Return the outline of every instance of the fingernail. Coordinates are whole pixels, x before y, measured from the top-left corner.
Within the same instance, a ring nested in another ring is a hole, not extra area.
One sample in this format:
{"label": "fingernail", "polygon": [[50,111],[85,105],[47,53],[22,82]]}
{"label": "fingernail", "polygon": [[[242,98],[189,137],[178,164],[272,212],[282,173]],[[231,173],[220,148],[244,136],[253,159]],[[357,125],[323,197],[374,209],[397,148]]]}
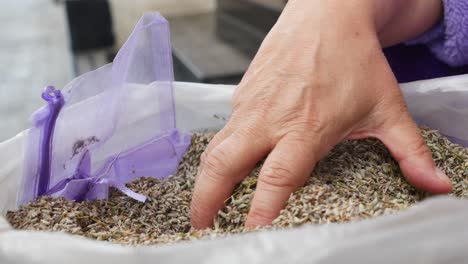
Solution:
{"label": "fingernail", "polygon": [[437,168],[436,169],[436,176],[441,180],[451,185],[452,184],[449,178],[448,177],[441,169]]}

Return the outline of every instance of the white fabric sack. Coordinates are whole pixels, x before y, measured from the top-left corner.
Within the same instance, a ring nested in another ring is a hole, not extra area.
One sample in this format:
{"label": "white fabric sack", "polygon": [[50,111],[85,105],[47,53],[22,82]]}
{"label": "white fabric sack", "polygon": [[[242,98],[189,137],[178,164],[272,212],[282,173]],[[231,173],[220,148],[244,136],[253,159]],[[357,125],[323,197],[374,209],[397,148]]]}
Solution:
{"label": "white fabric sack", "polygon": [[[396,215],[344,224],[323,225],[319,226],[309,225],[285,231],[266,231],[206,241],[183,242],[174,245],[129,247],[96,241],[63,233],[12,230],[4,217],[6,211],[15,208],[21,180],[26,131],[0,145],[0,159],[2,163],[0,170],[0,263],[113,263],[238,263],[242,262],[259,263],[334,263],[339,262],[356,263],[367,262],[390,263],[460,263],[468,261],[468,201],[445,197],[432,198]],[[468,75],[402,84],[401,86],[413,117],[421,123],[440,130],[447,135],[462,143],[468,142]],[[233,86],[186,83],[173,83],[177,117],[177,127],[183,131],[191,131],[203,129],[221,129],[230,114]],[[152,91],[136,85],[128,97],[126,109],[132,112],[118,129],[124,135],[126,130],[155,113],[140,106],[147,105],[145,93]]]}

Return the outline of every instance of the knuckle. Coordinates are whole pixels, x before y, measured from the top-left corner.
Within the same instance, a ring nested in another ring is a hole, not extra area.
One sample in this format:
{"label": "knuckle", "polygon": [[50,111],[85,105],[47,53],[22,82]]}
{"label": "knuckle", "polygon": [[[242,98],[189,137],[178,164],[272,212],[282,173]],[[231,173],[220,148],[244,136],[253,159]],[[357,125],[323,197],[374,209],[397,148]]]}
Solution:
{"label": "knuckle", "polygon": [[238,85],[234,91],[232,98],[232,105],[233,109],[235,109],[239,106],[241,105],[242,101],[244,101],[245,93],[241,92],[244,90],[245,90],[245,85],[243,85],[242,83]]}
{"label": "knuckle", "polygon": [[271,95],[271,91],[268,89],[263,89],[251,95],[252,102],[250,105],[250,111],[257,114],[258,115],[262,116],[266,116],[272,109],[275,104],[274,99]]}
{"label": "knuckle", "polygon": [[276,216],[277,213],[272,211],[271,208],[263,207],[254,207],[256,208],[252,208],[252,209],[249,213],[250,222],[252,223],[256,226],[260,226],[266,224],[271,224],[271,223],[277,215]]}
{"label": "knuckle", "polygon": [[287,135],[287,139],[290,145],[294,145],[297,150],[298,151],[302,150],[308,146],[310,141],[310,138],[306,132],[292,132]]}
{"label": "knuckle", "polygon": [[222,148],[216,147],[211,152],[202,154],[201,161],[203,168],[203,175],[209,179],[217,182],[227,180],[223,178],[226,173],[222,173],[228,169],[227,159],[228,160],[227,154]]}
{"label": "knuckle", "polygon": [[311,118],[313,119],[309,119],[307,127],[307,133],[312,134],[322,134],[325,129],[327,126],[327,122],[324,121],[324,120],[316,118]]}
{"label": "knuckle", "polygon": [[280,116],[279,121],[281,124],[285,124],[296,127],[303,127],[307,126],[307,123],[306,118],[303,117],[301,112],[300,109],[298,109],[292,108],[294,109],[290,109],[287,111],[282,112]]}
{"label": "knuckle", "polygon": [[238,140],[243,140],[241,141],[247,142],[254,139],[257,140],[261,140],[263,139],[261,138],[266,136],[264,134],[263,137],[261,131],[265,131],[263,129],[263,124],[260,122],[246,122],[242,128],[242,129],[237,130],[233,135],[237,137]]}
{"label": "knuckle", "polygon": [[326,122],[317,119],[309,120],[311,119],[301,119],[303,118],[290,122],[284,125],[284,130],[280,130],[276,133],[278,140],[285,138],[293,143],[297,143],[299,147],[302,146],[307,146],[313,140],[320,140],[324,136],[326,127],[327,127]]}
{"label": "knuckle", "polygon": [[289,128],[290,128],[289,132],[303,135],[306,134],[322,134],[330,122],[326,122],[325,118],[320,117],[315,114],[303,114],[302,116],[296,117],[287,122]]}
{"label": "knuckle", "polygon": [[255,107],[258,110],[262,110],[261,113],[270,111],[273,105],[272,99],[267,96],[260,96],[258,99],[257,103]]}
{"label": "knuckle", "polygon": [[296,139],[300,141],[311,138],[311,136],[318,136],[322,135],[327,127],[329,122],[324,121],[323,119],[306,113],[302,113],[301,111],[288,111],[281,114],[281,118],[278,120],[280,128],[275,134],[278,140],[282,138],[287,135],[288,139]]}
{"label": "knuckle", "polygon": [[232,100],[232,105],[231,105],[234,113],[235,112],[241,107],[242,100],[237,96],[234,96]]}
{"label": "knuckle", "polygon": [[201,154],[200,159],[200,166],[198,167],[202,167],[206,162],[206,161],[208,154],[207,155],[208,151],[206,150]]}
{"label": "knuckle", "polygon": [[425,156],[431,156],[431,152],[423,139],[418,139],[407,146],[407,150],[411,157],[412,156],[416,156],[420,157]]}
{"label": "knuckle", "polygon": [[262,173],[261,177],[258,178],[259,183],[265,186],[269,186],[278,189],[282,189],[286,188],[291,189],[296,187],[297,178],[295,174],[289,169],[285,166],[277,162],[272,162]]}

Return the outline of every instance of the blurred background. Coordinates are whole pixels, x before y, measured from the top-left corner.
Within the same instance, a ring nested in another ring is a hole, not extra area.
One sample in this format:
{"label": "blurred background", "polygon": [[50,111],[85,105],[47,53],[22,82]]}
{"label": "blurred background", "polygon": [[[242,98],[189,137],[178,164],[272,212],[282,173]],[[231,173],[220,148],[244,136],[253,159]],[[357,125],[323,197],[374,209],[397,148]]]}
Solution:
{"label": "blurred background", "polygon": [[0,0],[0,142],[12,137],[29,126],[29,116],[45,103],[39,98],[42,90],[47,84],[60,88],[75,77],[111,62],[116,53],[126,40],[143,13],[157,10],[170,21],[173,51],[175,80],[181,81],[236,84],[240,80],[264,37],[277,19],[287,0]]}

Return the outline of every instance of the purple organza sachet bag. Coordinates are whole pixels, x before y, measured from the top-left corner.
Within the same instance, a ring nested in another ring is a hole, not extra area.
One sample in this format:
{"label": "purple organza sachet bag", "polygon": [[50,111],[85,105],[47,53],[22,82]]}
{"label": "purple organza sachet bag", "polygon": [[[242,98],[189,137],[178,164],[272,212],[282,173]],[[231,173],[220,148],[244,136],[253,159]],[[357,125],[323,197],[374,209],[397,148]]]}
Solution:
{"label": "purple organza sachet bag", "polygon": [[[18,204],[24,204],[39,196],[60,196],[77,201],[107,198],[109,187],[113,186],[139,201],[144,201],[147,197],[133,192],[124,185],[130,181],[141,176],[163,178],[169,176],[175,171],[190,142],[190,136],[179,132],[175,126],[175,113],[172,88],[173,70],[169,27],[167,21],[156,12],[143,16],[127,41],[117,55],[113,63],[74,79],[61,91],[48,86],[41,96],[47,101],[47,105],[32,115],[33,125],[27,136],[25,164],[23,174],[22,190],[18,198]],[[135,114],[141,118],[135,119]]]}

